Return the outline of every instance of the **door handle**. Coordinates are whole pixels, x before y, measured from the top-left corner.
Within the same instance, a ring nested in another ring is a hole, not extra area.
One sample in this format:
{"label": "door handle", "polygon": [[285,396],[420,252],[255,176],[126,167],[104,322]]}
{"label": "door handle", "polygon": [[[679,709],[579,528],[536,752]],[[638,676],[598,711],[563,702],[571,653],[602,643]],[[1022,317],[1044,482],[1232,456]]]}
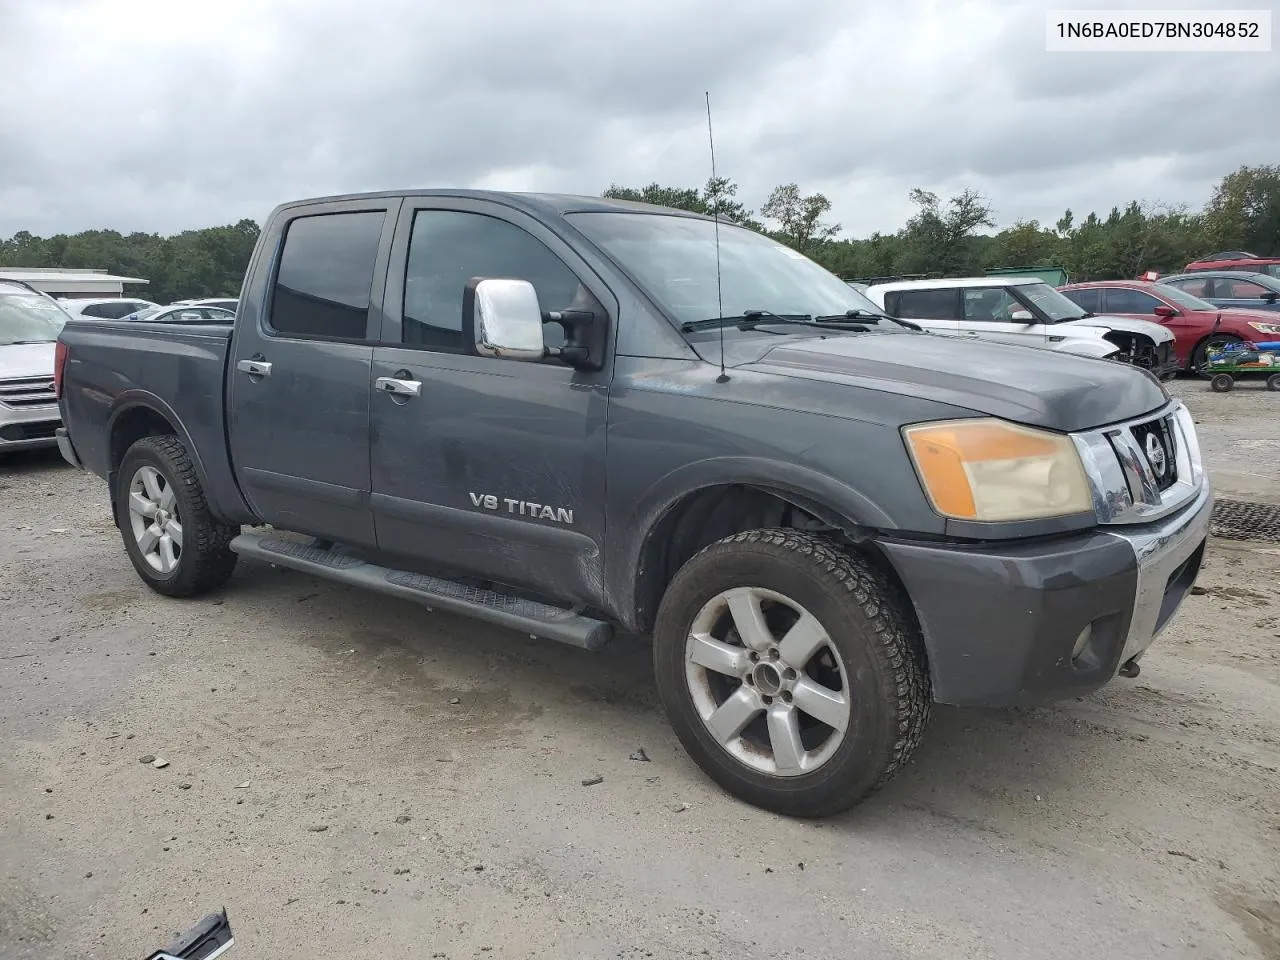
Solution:
{"label": "door handle", "polygon": [[400,379],[388,377],[380,377],[375,380],[374,385],[377,391],[405,396],[419,396],[421,389],[421,381]]}
{"label": "door handle", "polygon": [[240,360],[237,364],[237,370],[245,373],[252,377],[266,377],[271,375],[272,364],[269,362],[246,359]]}

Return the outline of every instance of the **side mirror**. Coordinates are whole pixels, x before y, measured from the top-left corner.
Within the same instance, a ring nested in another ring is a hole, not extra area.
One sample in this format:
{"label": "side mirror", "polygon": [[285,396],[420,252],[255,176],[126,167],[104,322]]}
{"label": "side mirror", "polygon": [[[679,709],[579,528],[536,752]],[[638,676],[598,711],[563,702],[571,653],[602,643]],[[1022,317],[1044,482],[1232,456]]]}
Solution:
{"label": "side mirror", "polygon": [[1018,323],[1031,324],[1035,322],[1035,317],[1030,311],[1024,310],[1016,310],[1010,313],[1010,320]]}
{"label": "side mirror", "polygon": [[1170,318],[1178,315],[1178,311],[1168,305],[1160,304],[1153,308],[1154,315],[1164,318]]}
{"label": "side mirror", "polygon": [[1280,294],[1275,291],[1267,291],[1260,295],[1260,299],[1264,300],[1269,304],[1273,304],[1280,298]]}
{"label": "side mirror", "polygon": [[483,356],[520,361],[541,361],[546,354],[543,337],[543,320],[534,286],[526,280],[490,278],[480,280],[474,284],[472,315],[474,319],[474,340],[477,353]]}

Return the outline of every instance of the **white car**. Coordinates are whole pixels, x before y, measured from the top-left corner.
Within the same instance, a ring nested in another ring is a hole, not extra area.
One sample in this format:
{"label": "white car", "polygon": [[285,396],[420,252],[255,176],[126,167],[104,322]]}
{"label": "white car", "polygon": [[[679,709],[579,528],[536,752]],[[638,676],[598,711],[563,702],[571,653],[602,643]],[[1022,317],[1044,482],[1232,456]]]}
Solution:
{"label": "white car", "polygon": [[204,299],[192,299],[175,301],[171,306],[181,306],[214,307],[232,311],[234,313],[237,309],[239,301],[235,298],[206,298]]}
{"label": "white car", "polygon": [[1155,322],[1127,318],[1095,315],[1084,310],[1048,284],[1034,277],[981,277],[890,282],[869,286],[865,295],[892,316],[910,320],[938,335],[987,339],[1133,363],[1163,378],[1175,375],[1178,366],[1172,332]]}
{"label": "white car", "polygon": [[59,298],[58,303],[72,318],[120,319],[131,314],[158,305],[153,302],[137,298],[128,298],[120,297],[99,299]]}
{"label": "white car", "polygon": [[207,306],[175,304],[166,307],[152,306],[122,318],[131,321],[166,322],[231,324],[236,316],[233,311],[215,306]]}

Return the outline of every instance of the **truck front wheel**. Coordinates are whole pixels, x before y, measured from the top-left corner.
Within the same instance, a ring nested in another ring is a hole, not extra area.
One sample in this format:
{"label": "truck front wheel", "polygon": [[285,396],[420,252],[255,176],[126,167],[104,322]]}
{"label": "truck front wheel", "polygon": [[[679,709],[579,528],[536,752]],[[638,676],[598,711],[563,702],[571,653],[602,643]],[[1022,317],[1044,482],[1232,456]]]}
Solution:
{"label": "truck front wheel", "polygon": [[227,582],[234,568],[237,556],[227,546],[239,530],[216,519],[210,511],[189,454],[177,436],[147,436],[134,443],[124,455],[116,477],[116,509],[126,550],[139,576],[155,591],[170,596],[181,597],[199,594]]}
{"label": "truck front wheel", "polygon": [[654,632],[654,661],[659,694],[678,737],[698,765],[723,788],[754,805],[786,815],[820,818],[851,807],[890,779],[905,764],[920,741],[932,702],[921,639],[904,599],[878,568],[825,537],[790,529],[766,529],[737,534],[706,547],[679,570],[662,599]]}

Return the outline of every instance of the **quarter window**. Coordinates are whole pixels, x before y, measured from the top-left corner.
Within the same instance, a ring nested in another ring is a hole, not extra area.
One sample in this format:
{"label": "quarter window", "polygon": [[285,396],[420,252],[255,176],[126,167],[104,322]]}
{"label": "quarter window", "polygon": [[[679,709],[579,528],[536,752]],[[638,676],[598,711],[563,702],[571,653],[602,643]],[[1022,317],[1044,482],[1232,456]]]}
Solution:
{"label": "quarter window", "polygon": [[327,214],[295,218],[288,226],[270,307],[270,326],[279,334],[349,340],[366,338],[373,275],[385,214],[379,211]]}
{"label": "quarter window", "polygon": [[[466,286],[473,278],[506,278],[527,280],[534,286],[542,312],[570,309],[590,310],[602,317],[605,309],[558,256],[540,241],[516,225],[491,216],[460,211],[424,210],[415,213],[406,267],[402,328],[402,342],[444,352],[469,352],[473,347],[463,341],[463,299]],[[563,344],[563,332],[559,324],[544,324],[544,342],[549,348]]]}

